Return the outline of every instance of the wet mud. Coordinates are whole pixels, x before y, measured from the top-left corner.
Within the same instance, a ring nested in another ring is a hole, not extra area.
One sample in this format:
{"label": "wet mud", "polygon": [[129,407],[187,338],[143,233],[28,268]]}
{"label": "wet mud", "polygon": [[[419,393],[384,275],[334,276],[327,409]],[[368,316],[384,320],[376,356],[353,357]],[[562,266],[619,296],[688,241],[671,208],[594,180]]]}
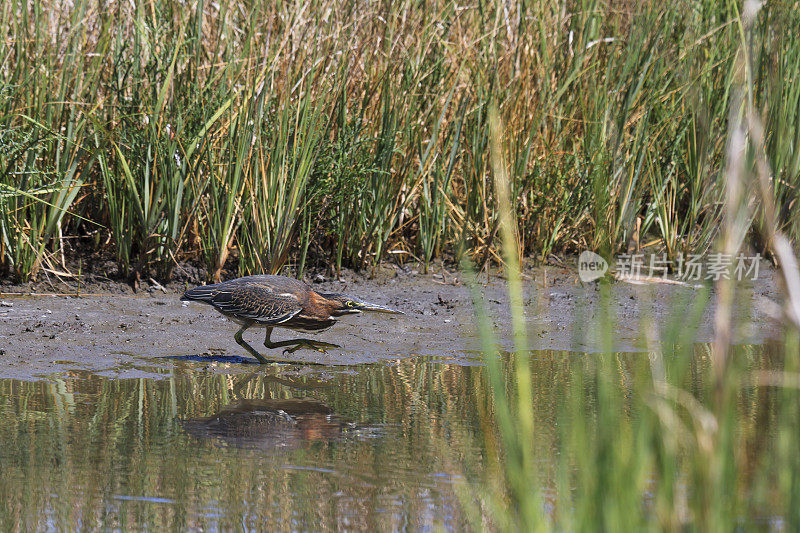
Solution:
{"label": "wet mud", "polygon": [[[252,372],[259,367],[233,339],[237,326],[206,305],[179,301],[186,284],[166,286],[143,286],[136,294],[125,285],[84,287],[77,296],[68,286],[62,294],[31,295],[28,287],[0,287],[0,378],[35,379],[71,370],[87,370],[109,377],[157,377],[176,365],[189,365],[212,372]],[[422,355],[431,356],[443,362],[469,365],[481,363],[473,303],[469,290],[458,273],[441,269],[427,275],[386,267],[375,280],[351,273],[334,281],[317,276],[310,284],[320,291],[341,292],[405,311],[405,316],[366,314],[343,318],[329,330],[311,335],[276,328],[273,341],[303,336],[341,345],[325,354],[303,349],[285,357],[279,350],[270,351],[263,347],[264,330],[251,328],[244,339],[266,356],[301,362],[340,366],[393,361]],[[608,324],[609,313],[616,321],[616,350],[631,351],[648,347],[643,339],[657,340],[670,323],[685,330],[685,342],[713,340],[713,289],[677,285],[612,283],[607,285],[610,306],[603,305],[603,291],[598,283],[580,284],[573,268],[541,267],[525,271],[525,313],[530,349],[593,352],[603,349],[603,324]],[[777,335],[777,272],[763,268],[758,280],[737,285],[735,342],[758,343]],[[496,342],[501,350],[513,349],[507,289],[501,277],[481,275],[480,279],[484,305],[496,334]],[[692,306],[705,299],[709,301],[698,324],[689,324]],[[312,366],[285,365],[285,372],[303,374]],[[39,292],[53,289],[39,286]]]}

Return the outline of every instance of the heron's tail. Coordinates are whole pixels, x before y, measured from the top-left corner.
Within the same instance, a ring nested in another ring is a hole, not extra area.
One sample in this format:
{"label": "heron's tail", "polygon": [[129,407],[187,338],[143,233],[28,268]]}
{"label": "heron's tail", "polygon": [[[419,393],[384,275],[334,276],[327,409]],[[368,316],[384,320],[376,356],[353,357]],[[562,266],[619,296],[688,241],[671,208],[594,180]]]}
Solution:
{"label": "heron's tail", "polygon": [[210,303],[219,292],[217,285],[205,285],[203,286],[199,286],[186,291],[181,298],[182,301],[197,301],[205,303]]}

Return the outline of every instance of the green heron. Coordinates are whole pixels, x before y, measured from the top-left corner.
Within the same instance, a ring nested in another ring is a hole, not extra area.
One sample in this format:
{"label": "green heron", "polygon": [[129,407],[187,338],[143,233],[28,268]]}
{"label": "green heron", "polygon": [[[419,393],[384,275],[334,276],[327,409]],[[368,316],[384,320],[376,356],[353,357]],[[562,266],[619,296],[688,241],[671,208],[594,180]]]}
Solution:
{"label": "green heron", "polygon": [[273,328],[278,327],[307,331],[321,331],[333,326],[337,317],[367,311],[398,314],[404,313],[384,306],[363,301],[357,298],[337,293],[318,293],[305,283],[297,279],[276,275],[253,275],[215,284],[196,287],[185,292],[181,300],[206,303],[241,326],[234,336],[237,343],[244,348],[261,363],[273,362],[261,355],[241,337],[249,327],[257,326],[266,328],[265,346],[270,349],[287,347],[283,353],[291,353],[303,347],[314,349],[324,353],[326,348],[338,348],[338,345],[303,338],[274,342],[269,339]]}

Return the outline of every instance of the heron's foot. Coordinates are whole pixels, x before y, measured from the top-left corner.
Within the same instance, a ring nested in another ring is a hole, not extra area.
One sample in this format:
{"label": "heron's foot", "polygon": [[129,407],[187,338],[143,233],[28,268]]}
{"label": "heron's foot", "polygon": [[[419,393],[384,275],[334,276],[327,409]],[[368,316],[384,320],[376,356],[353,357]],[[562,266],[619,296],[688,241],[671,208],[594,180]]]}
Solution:
{"label": "heron's foot", "polygon": [[341,347],[338,345],[321,341],[305,340],[299,340],[297,344],[289,348],[284,349],[283,353],[293,353],[299,349],[304,348],[304,347],[318,351],[322,353],[327,353],[327,349],[336,348]]}
{"label": "heron's foot", "polygon": [[248,345],[244,346],[247,350],[256,360],[260,364],[292,364],[292,361],[286,361],[278,359],[269,358],[262,355],[257,351]]}

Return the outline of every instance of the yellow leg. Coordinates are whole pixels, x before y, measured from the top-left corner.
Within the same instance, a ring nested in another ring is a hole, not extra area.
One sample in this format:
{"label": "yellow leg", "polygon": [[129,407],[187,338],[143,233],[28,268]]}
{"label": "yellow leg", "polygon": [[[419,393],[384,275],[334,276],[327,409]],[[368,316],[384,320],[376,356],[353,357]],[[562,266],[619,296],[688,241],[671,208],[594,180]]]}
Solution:
{"label": "yellow leg", "polygon": [[249,322],[244,324],[237,332],[234,336],[237,343],[248,351],[251,355],[257,359],[259,363],[264,364],[271,362],[260,354],[251,346],[243,339],[242,335],[247,329],[253,325],[253,322]]}
{"label": "yellow leg", "polygon": [[292,347],[285,349],[283,353],[292,353],[301,348],[306,347],[323,353],[327,353],[326,349],[333,348],[339,348],[340,346],[335,344],[303,338],[274,342],[270,340],[271,333],[273,328],[268,326],[266,329],[266,335],[264,343],[265,347],[272,349],[288,346]]}

